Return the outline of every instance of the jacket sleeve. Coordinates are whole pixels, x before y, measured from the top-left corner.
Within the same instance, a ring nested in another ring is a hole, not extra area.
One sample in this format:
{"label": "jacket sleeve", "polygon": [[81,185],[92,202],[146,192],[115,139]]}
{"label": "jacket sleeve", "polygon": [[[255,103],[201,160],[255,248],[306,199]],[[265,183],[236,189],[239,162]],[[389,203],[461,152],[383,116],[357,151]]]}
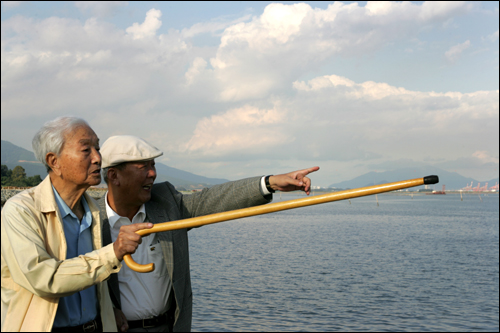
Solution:
{"label": "jacket sleeve", "polygon": [[187,218],[211,214],[249,207],[265,204],[271,201],[273,195],[263,196],[260,190],[260,181],[261,177],[254,177],[241,180],[229,182],[222,184],[216,185],[210,188],[188,195],[183,195],[180,202],[183,218]]}
{"label": "jacket sleeve", "polygon": [[[42,214],[40,216],[21,204],[9,200],[1,211],[1,246],[2,260],[7,265],[12,281],[40,297],[65,297],[105,280],[113,273],[119,272],[121,265],[114,253],[112,244],[78,257],[65,260],[57,260],[51,253],[56,253],[57,249],[52,249],[46,239],[45,231],[40,226],[46,221],[40,221]],[[50,235],[50,237],[60,237],[62,245],[65,240],[63,230],[60,235]],[[2,262],[2,285],[4,274],[5,266]]]}

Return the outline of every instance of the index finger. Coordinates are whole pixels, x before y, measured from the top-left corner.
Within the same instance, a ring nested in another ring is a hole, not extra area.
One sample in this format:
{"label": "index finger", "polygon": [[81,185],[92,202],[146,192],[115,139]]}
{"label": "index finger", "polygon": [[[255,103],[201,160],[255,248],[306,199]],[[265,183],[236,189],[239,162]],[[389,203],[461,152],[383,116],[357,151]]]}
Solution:
{"label": "index finger", "polygon": [[144,223],[135,223],[129,226],[133,229],[134,232],[138,230],[147,229],[149,229],[153,227],[153,223],[146,222]]}
{"label": "index finger", "polygon": [[320,169],[319,166],[314,166],[316,167],[311,167],[306,169],[300,170],[297,172],[304,175],[306,175],[313,172],[318,171]]}

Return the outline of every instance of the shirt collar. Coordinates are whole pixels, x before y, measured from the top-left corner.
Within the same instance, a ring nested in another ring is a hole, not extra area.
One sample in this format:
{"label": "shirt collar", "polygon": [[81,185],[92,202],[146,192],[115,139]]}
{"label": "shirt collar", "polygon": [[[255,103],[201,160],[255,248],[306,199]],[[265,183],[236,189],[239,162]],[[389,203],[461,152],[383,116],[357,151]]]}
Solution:
{"label": "shirt collar", "polygon": [[[105,199],[106,211],[109,223],[111,228],[113,228],[116,222],[121,218],[126,218],[117,214],[109,205],[107,197],[108,196],[108,192],[106,192],[105,197]],[[143,214],[144,218],[141,221],[145,219],[146,213],[145,208],[145,204],[142,204],[140,208],[136,214],[133,219],[135,221],[136,217],[141,216],[138,214]]]}
{"label": "shirt collar", "polygon": [[[63,219],[67,217],[69,215],[73,218],[79,221],[79,220],[76,215],[69,207],[65,202],[60,196],[52,184],[53,193],[54,191],[55,200],[57,204],[61,214],[61,218]],[[88,225],[88,221],[92,221],[92,217],[90,209],[84,195],[82,195],[81,198],[82,203],[84,210],[84,220],[87,220]]]}

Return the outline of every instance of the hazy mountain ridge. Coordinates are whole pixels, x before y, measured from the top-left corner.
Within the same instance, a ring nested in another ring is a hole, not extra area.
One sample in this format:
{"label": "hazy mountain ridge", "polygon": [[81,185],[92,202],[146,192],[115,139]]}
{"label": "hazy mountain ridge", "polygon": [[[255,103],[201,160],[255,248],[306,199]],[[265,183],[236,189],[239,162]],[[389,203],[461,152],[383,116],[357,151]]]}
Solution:
{"label": "hazy mountain ridge", "polygon": [[[440,190],[443,184],[446,185],[446,189],[460,189],[468,185],[472,182],[474,187],[478,185],[478,181],[472,178],[462,176],[455,172],[449,172],[434,166],[422,166],[424,167],[404,168],[400,168],[395,170],[382,172],[370,172],[350,180],[332,184],[328,187],[343,188],[356,188],[409,179],[424,177],[430,175],[439,175],[440,182],[432,187]],[[194,189],[223,183],[229,181],[228,179],[210,178],[201,176],[156,162],[157,176],[156,182],[168,181],[177,187],[183,187],[187,189]],[[47,174],[45,168],[41,163],[37,162],[34,153],[4,140],[1,140],[1,163],[6,165],[11,169],[18,165],[22,166],[25,169],[27,176],[40,175],[43,179]],[[500,179],[496,178],[488,181],[489,188],[497,183]],[[481,181],[481,185],[486,184]],[[21,160],[25,162],[18,162]]]}
{"label": "hazy mountain ridge", "polygon": [[[8,141],[1,140],[1,164],[4,164],[11,169],[18,165],[22,166],[25,169],[27,176],[40,175],[43,179],[47,174],[47,173],[44,165],[36,160],[34,153],[23,148],[15,145]],[[229,181],[228,179],[211,178],[197,175],[192,173],[177,169],[158,162],[156,162],[157,177],[156,182],[168,181],[177,187],[183,187],[187,189],[191,189],[204,187],[208,187],[212,185],[220,184]]]}
{"label": "hazy mountain ridge", "polygon": [[[343,188],[356,188],[410,179],[419,178],[431,175],[437,175],[439,178],[439,183],[431,186],[433,188],[441,190],[442,185],[446,185],[446,189],[453,190],[457,190],[465,187],[472,182],[474,187],[478,185],[478,181],[472,178],[463,176],[455,172],[451,172],[432,166],[421,166],[423,167],[405,168],[401,168],[389,171],[381,172],[370,172],[348,181],[331,184],[330,187]],[[488,181],[488,187],[494,186],[499,181],[499,177]],[[481,186],[485,185],[485,182],[481,182]]]}

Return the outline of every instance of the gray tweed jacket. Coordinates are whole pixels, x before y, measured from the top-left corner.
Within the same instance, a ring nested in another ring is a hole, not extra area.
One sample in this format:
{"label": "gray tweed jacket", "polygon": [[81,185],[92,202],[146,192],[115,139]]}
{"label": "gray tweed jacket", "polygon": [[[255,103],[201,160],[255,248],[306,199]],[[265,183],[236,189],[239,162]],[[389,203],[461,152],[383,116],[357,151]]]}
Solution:
{"label": "gray tweed jacket", "polygon": [[[214,186],[208,189],[188,195],[184,195],[175,190],[174,186],[168,182],[158,183],[153,186],[151,200],[146,203],[146,222],[159,223],[183,219],[269,203],[273,195],[263,196],[260,191],[260,177],[254,177]],[[192,293],[190,277],[188,240],[187,229],[176,230],[158,233],[163,254],[172,284],[176,303],[174,331],[190,331],[192,319]],[[98,200],[102,224],[103,246],[112,242],[111,237],[109,221],[107,217],[104,197]],[[111,298],[116,307],[121,309],[120,293],[117,274],[112,274],[108,282]]]}

